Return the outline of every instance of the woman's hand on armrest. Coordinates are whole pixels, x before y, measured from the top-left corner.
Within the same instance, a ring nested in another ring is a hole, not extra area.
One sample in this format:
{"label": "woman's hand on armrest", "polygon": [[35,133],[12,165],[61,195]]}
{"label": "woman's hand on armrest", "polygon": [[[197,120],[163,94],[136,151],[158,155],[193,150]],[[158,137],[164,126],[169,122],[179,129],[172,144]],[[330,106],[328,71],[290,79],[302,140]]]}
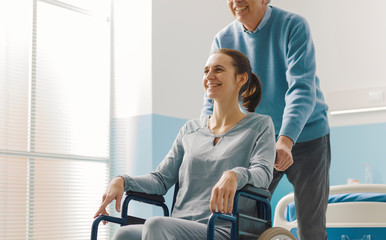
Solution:
{"label": "woman's hand on armrest", "polygon": [[210,209],[212,213],[216,211],[224,213],[231,213],[233,209],[233,202],[237,187],[237,176],[235,172],[231,171],[225,171],[220,179],[216,184],[212,190],[210,202]]}
{"label": "woman's hand on armrest", "polygon": [[[100,215],[109,215],[106,210],[106,207],[114,200],[116,201],[116,205],[115,207],[118,212],[120,212],[121,200],[124,193],[124,179],[121,177],[117,177],[112,180],[108,186],[108,187],[102,199],[102,203],[100,207],[96,213],[95,212],[94,218],[98,217]],[[106,221],[102,223],[106,224]]]}

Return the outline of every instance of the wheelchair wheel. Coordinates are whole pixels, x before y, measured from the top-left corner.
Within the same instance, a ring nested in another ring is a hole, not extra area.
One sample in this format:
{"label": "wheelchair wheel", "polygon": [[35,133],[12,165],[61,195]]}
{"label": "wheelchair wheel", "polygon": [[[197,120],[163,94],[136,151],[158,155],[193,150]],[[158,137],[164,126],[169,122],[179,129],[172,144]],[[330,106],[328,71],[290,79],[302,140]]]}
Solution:
{"label": "wheelchair wheel", "polygon": [[274,228],[270,228],[263,232],[258,239],[259,240],[296,240],[296,238],[292,233],[285,229],[280,227],[272,227]]}

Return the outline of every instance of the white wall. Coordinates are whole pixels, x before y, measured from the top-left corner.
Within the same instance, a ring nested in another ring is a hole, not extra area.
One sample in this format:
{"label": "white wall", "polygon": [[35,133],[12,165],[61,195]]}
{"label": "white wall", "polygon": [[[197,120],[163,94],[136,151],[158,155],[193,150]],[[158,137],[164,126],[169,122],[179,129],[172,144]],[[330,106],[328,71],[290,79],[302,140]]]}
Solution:
{"label": "white wall", "polygon": [[152,0],[129,1],[125,0],[114,0],[114,41],[115,45],[114,54],[114,73],[115,88],[116,92],[115,107],[113,114],[115,118],[126,118],[141,115],[152,114],[152,46],[151,48],[152,25],[151,21],[152,17]]}
{"label": "white wall", "polygon": [[233,18],[228,9],[225,0],[164,0],[160,1],[154,0],[153,5],[152,21],[153,27],[152,37],[153,57],[153,113],[180,118],[190,119],[199,117],[200,112],[202,105],[204,92],[202,84],[203,69],[209,54],[210,49],[213,38],[218,31],[233,20]]}

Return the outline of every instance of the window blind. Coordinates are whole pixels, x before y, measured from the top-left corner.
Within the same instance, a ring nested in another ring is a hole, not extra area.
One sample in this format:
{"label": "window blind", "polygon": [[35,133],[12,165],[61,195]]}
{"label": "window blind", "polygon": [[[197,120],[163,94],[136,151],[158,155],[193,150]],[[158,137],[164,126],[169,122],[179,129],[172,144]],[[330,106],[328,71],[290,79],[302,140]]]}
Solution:
{"label": "window blind", "polygon": [[[109,178],[110,150],[109,144],[110,126],[110,46],[109,23],[106,16],[87,10],[88,3],[92,11],[96,5],[109,6],[108,1],[80,1],[81,6],[71,5],[65,1],[7,0],[0,3],[1,27],[0,54],[0,205],[3,210],[0,220],[0,239],[89,239],[92,217],[99,206]],[[109,228],[101,227],[98,239],[107,239],[109,235]]]}

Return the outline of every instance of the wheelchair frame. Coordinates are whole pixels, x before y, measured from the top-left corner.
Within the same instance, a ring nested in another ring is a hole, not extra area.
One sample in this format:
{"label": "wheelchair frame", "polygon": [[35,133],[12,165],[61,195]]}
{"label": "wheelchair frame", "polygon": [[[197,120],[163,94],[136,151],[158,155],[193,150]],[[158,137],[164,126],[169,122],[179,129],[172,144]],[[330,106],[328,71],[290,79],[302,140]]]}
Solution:
{"label": "wheelchair frame", "polygon": [[[231,214],[226,214],[218,212],[212,213],[208,220],[207,229],[207,240],[214,240],[214,236],[215,224],[218,219],[222,219],[231,223],[231,230],[230,239],[233,240],[254,237],[256,240],[260,235],[241,231],[240,228],[240,221],[241,219],[259,224],[262,228],[260,234],[265,230],[272,227],[271,210],[271,206],[269,200],[270,196],[271,196],[269,191],[265,189],[253,187],[252,185],[247,185],[236,192],[234,200],[233,210]],[[98,226],[101,221],[106,221],[119,224],[122,226],[133,224],[142,224],[147,220],[128,215],[127,215],[129,203],[132,200],[158,206],[162,208],[165,216],[169,216],[169,210],[165,203],[164,197],[160,195],[148,194],[129,191],[122,205],[121,218],[104,215],[97,217],[92,224],[91,235],[91,240],[97,240]],[[239,197],[245,197],[256,201],[258,208],[258,216],[256,217],[239,213]],[[173,209],[178,189],[178,185],[176,185],[173,199],[172,208]]]}

